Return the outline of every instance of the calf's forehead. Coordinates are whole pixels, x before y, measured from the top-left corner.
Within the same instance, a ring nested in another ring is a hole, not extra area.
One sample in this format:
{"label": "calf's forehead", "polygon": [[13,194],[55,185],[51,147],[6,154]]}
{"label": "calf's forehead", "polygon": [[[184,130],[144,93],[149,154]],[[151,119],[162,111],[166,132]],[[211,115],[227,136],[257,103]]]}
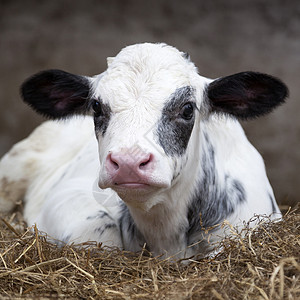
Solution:
{"label": "calf's forehead", "polygon": [[170,46],[147,44],[142,44],[125,48],[111,61],[106,72],[94,78],[94,96],[101,99],[104,103],[109,104],[113,112],[119,112],[136,107],[161,110],[165,102],[175,90],[184,86],[189,86],[193,85],[191,79],[197,74],[195,66],[188,60],[176,49]]}

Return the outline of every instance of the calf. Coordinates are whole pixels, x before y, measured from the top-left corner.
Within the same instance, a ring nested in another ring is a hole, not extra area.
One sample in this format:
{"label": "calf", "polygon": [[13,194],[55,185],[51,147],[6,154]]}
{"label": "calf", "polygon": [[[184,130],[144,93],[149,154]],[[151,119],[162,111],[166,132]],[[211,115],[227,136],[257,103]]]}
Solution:
{"label": "calf", "polygon": [[77,243],[91,240],[137,252],[145,245],[155,255],[163,254],[184,258],[196,255],[204,255],[211,251],[213,245],[226,234],[220,224],[226,219],[234,226],[250,220],[256,213],[280,217],[280,213],[267,177],[262,157],[247,140],[238,120],[252,119],[269,112],[284,101],[288,93],[286,86],[279,80],[269,75],[253,72],[245,72],[212,80],[199,75],[196,68],[187,55],[170,46],[146,43],[126,47],[114,58],[109,58],[107,71],[93,77],[80,76],[57,70],[43,71],[28,79],[21,87],[22,99],[38,112],[51,119],[62,119],[62,121],[49,121],[41,125],[28,138],[16,145],[2,159],[0,167],[0,209],[10,211],[18,199],[25,199],[24,216],[28,224],[37,224],[38,228],[54,238],[67,243]]}

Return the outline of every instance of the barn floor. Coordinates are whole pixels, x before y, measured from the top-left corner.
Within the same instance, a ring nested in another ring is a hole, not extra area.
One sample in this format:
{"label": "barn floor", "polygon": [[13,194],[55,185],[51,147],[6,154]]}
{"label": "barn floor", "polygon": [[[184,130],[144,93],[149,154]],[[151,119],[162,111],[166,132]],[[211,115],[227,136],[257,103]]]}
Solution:
{"label": "barn floor", "polygon": [[285,214],[282,221],[271,224],[267,218],[255,229],[247,229],[245,237],[238,235],[223,242],[224,247],[221,253],[214,258],[192,261],[189,265],[177,264],[151,257],[145,253],[135,254],[113,249],[104,249],[99,245],[91,244],[89,250],[81,249],[69,246],[59,247],[46,241],[44,236],[40,235],[36,229],[31,230],[26,228],[19,211],[11,216],[3,216],[0,221],[0,299],[17,299],[21,298],[34,299],[64,298],[81,299],[262,299],[300,299],[300,211],[299,207]]}

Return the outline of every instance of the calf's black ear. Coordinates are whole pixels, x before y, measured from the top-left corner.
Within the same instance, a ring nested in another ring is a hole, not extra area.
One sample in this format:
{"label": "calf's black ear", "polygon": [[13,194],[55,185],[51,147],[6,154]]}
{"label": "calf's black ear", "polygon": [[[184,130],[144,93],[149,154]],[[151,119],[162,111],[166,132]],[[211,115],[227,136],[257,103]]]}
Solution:
{"label": "calf's black ear", "polygon": [[76,114],[83,114],[88,110],[89,100],[88,101],[90,90],[90,81],[85,77],[58,70],[48,70],[35,74],[24,82],[21,87],[21,95],[24,101],[28,104],[35,110],[45,116],[54,119],[62,118]]}
{"label": "calf's black ear", "polygon": [[257,117],[271,112],[274,108],[283,103],[288,94],[288,90],[285,84],[275,77],[265,74],[254,72],[243,72],[217,79],[209,84],[207,88],[206,93],[211,110],[215,112],[227,113],[243,120]]}

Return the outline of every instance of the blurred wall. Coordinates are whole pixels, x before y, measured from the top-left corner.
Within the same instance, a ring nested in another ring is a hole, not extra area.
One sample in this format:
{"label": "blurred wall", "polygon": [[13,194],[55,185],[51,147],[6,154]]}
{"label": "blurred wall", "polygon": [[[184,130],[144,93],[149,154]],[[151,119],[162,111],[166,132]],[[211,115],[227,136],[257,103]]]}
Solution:
{"label": "blurred wall", "polygon": [[165,42],[189,53],[199,69],[200,74],[213,78],[245,70],[252,70],[273,74],[286,82],[290,90],[290,97],[286,104],[267,117],[243,124],[249,138],[264,156],[269,176],[279,203],[284,204],[293,204],[299,200],[300,186],[298,171],[300,159],[300,119],[298,115],[300,110],[300,1],[266,0],[186,1],[166,0],[157,1],[127,0],[86,1],[66,0],[56,1],[28,0],[20,1],[0,0],[0,155],[4,154],[14,143],[28,135],[31,130],[43,120],[21,102],[19,95],[19,86],[25,78],[42,69],[57,68],[80,74],[91,75],[102,72],[106,67],[106,57],[116,55],[122,47],[138,42]]}

